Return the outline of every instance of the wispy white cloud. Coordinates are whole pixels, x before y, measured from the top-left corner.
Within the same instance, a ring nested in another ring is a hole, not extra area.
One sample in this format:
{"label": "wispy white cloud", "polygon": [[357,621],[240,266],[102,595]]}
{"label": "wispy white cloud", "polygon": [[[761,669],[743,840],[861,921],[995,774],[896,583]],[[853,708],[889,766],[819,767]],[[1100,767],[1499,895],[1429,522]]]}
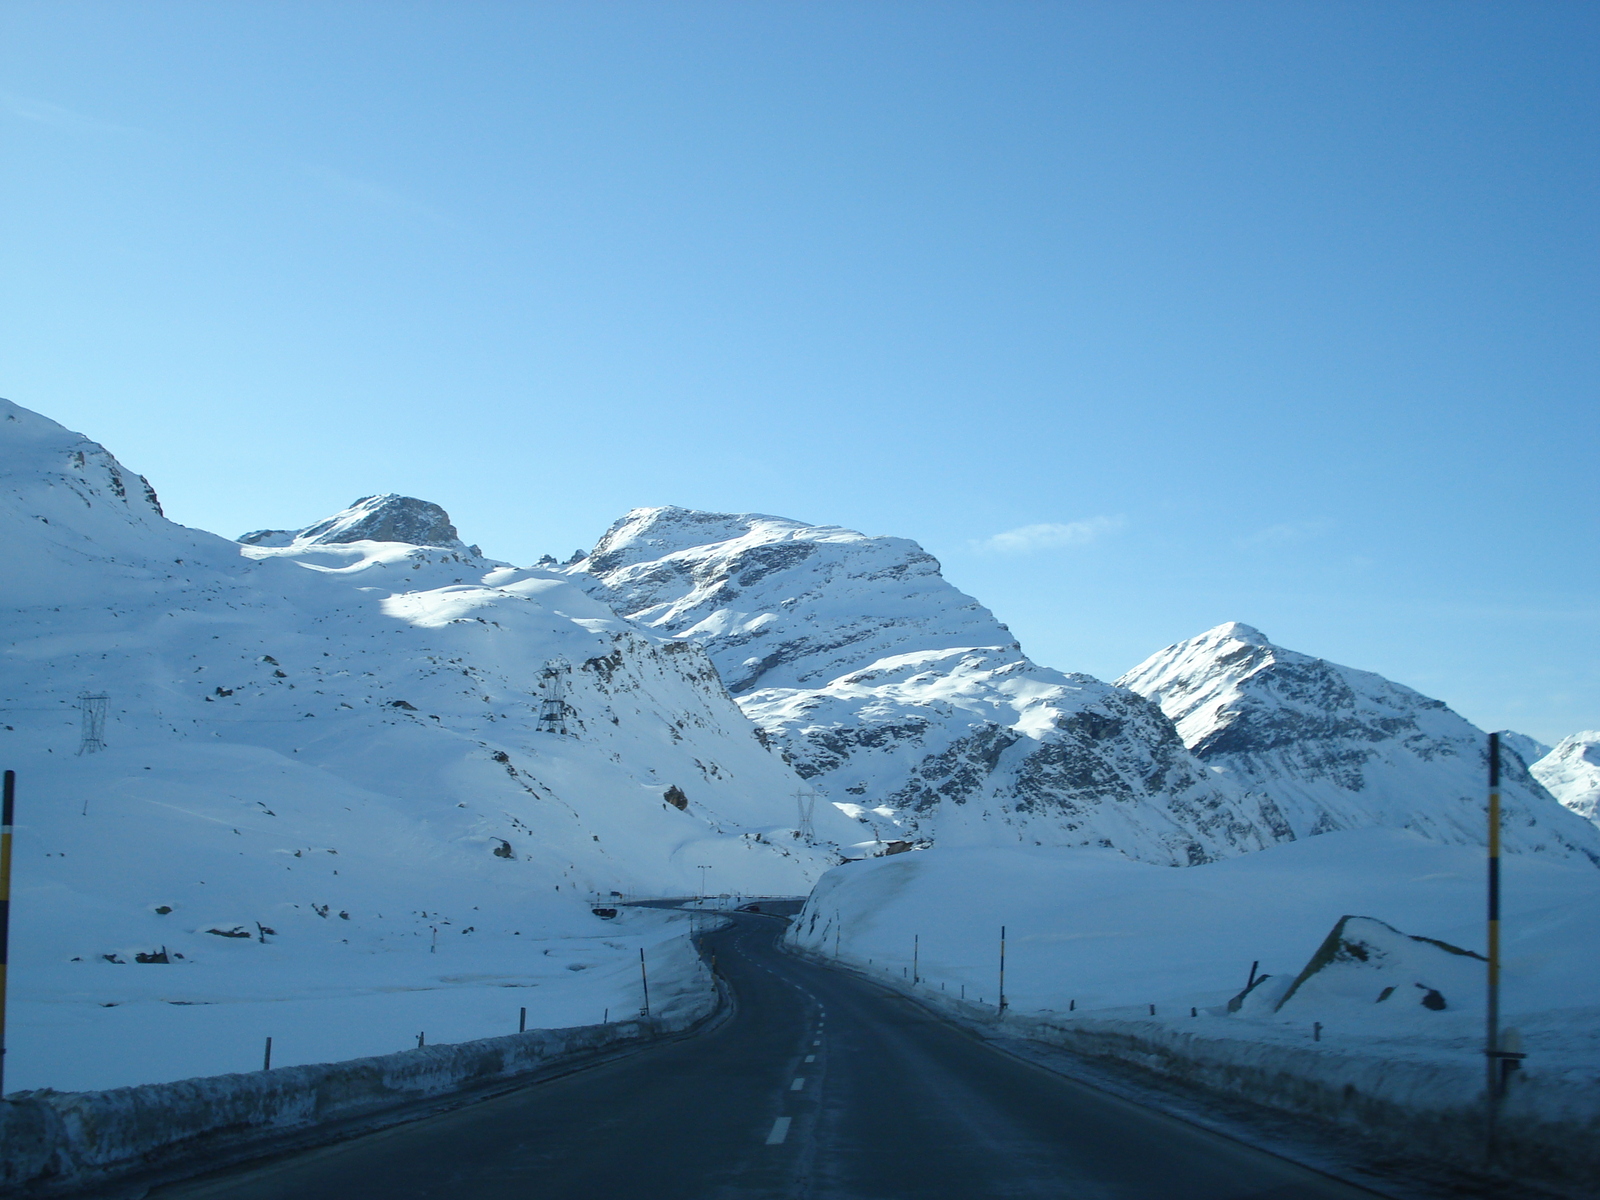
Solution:
{"label": "wispy white cloud", "polygon": [[12,116],[27,121],[76,132],[137,134],[140,130],[85,115],[47,101],[0,91],[0,107]]}
{"label": "wispy white cloud", "polygon": [[1317,537],[1333,528],[1333,521],[1314,521],[1290,522],[1273,525],[1236,539],[1236,545],[1244,549],[1274,548],[1297,544]]}
{"label": "wispy white cloud", "polygon": [[979,548],[1003,553],[1022,554],[1069,547],[1086,545],[1121,531],[1126,525],[1126,520],[1119,516],[1097,516],[1066,523],[1042,523],[1023,526],[996,534],[978,543]]}

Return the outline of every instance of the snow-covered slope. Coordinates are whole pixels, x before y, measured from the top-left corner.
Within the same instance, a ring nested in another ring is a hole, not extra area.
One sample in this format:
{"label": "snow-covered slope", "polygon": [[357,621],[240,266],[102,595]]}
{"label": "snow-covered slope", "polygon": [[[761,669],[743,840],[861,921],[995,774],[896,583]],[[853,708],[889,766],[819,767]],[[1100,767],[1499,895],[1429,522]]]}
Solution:
{"label": "snow-covered slope", "polygon": [[[0,764],[20,774],[11,977],[22,1000],[82,1007],[88,1018],[157,990],[186,1005],[199,993],[233,998],[304,975],[387,989],[441,987],[432,930],[454,943],[452,978],[537,974],[526,941],[534,936],[611,937],[618,955],[636,954],[587,910],[596,892],[697,893],[703,874],[712,891],[800,894],[837,855],[794,838],[796,774],[759,741],[700,648],[641,632],[556,574],[485,561],[421,501],[377,496],[279,546],[241,544],[165,521],[151,489],[98,445],[28,410],[0,401],[0,607],[7,635],[0,661]],[[105,696],[104,749],[80,753],[82,695]],[[560,686],[566,734],[537,728],[552,686]],[[859,837],[854,821],[819,813],[819,837]],[[407,531],[433,536],[433,546],[368,540],[365,533]]]}
{"label": "snow-covered slope", "polygon": [[1503,730],[1499,732],[1502,747],[1514,751],[1526,766],[1530,767],[1537,761],[1551,752],[1552,747],[1524,734],[1509,730]]}
{"label": "snow-covered slope", "polygon": [[[1117,682],[1159,703],[1197,757],[1252,792],[1270,796],[1297,837],[1373,825],[1411,829],[1444,843],[1480,844],[1485,840],[1486,735],[1440,702],[1378,676],[1277,647],[1251,626],[1231,622],[1159,652]],[[1506,755],[1503,768],[1504,830],[1506,848],[1600,861],[1600,832],[1557,804],[1514,755]]]}
{"label": "snow-covered slope", "polygon": [[716,514],[669,507],[634,510],[610,528],[587,558],[569,568],[567,576],[643,627],[704,647],[742,706],[802,775],[836,804],[874,827],[880,837],[982,843],[1113,846],[1133,857],[1163,863],[1200,863],[1269,844],[1288,832],[1278,814],[1214,781],[1188,753],[1159,709],[1135,695],[1084,675],[1059,673],[1030,662],[1009,630],[981,605],[943,580],[937,562],[913,542],[756,514]]}
{"label": "snow-covered slope", "polygon": [[1530,769],[1533,776],[1559,801],[1573,812],[1600,824],[1600,731],[1583,731],[1566,738],[1543,758],[1533,763]]}
{"label": "snow-covered slope", "polygon": [[[1341,918],[1354,916],[1393,926],[1402,947],[1418,936],[1482,954],[1484,857],[1476,847],[1445,845],[1406,831],[1371,828],[1336,832],[1181,871],[1162,870],[1101,851],[994,847],[947,849],[844,865],[824,875],[786,935],[790,943],[902,984],[919,974],[917,992],[996,1004],[998,931],[1007,927],[1006,994],[1012,1015],[1045,1012],[1055,1019],[1157,1020],[1191,1034],[1281,1040],[1287,1035],[1309,1042],[1312,1020],[1325,1022],[1321,1052],[1480,1063],[1485,969],[1481,959],[1427,954],[1425,944],[1396,962],[1398,978],[1351,971],[1360,999],[1353,1002],[1332,976],[1275,1009]],[[1542,1071],[1600,1081],[1600,875],[1585,862],[1518,854],[1504,864],[1502,1019],[1520,1028]],[[1269,978],[1237,1014],[1225,1008],[1252,976]],[[1442,992],[1443,1009],[1424,1004],[1429,990]]]}

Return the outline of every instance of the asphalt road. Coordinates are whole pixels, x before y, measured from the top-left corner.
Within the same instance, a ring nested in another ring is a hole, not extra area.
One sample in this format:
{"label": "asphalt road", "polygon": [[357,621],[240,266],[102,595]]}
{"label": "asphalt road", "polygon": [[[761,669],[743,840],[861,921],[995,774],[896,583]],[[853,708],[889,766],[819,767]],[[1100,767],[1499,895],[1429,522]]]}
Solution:
{"label": "asphalt road", "polygon": [[708,1032],[457,1110],[207,1180],[169,1186],[151,1194],[161,1200],[421,1200],[874,1200],[1036,1197],[1093,1200],[1371,1200],[1371,1193],[1348,1187],[1260,1152],[1013,1059],[895,995],[848,974],[793,959],[776,949],[780,920],[741,916],[735,926],[705,939],[736,999],[734,1016]]}

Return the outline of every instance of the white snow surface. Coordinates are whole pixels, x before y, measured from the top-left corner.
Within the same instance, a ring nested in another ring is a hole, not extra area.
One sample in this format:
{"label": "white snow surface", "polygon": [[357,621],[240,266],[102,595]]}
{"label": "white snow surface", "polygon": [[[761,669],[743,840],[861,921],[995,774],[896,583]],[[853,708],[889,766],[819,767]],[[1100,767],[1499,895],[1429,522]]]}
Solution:
{"label": "white snow surface", "polygon": [[809,784],[863,824],[862,840],[873,845],[896,839],[953,844],[1108,845],[1134,857],[1164,863],[1202,863],[1274,842],[1255,801],[1218,782],[1185,750],[1165,716],[1140,697],[1085,675],[1064,673],[1034,664],[992,613],[942,579],[937,562],[914,542],[758,514],[721,514],[666,507],[633,510],[611,527],[588,557],[567,569],[567,576],[643,628],[704,647],[741,705]]}
{"label": "white snow surface", "polygon": [[[1485,964],[1414,939],[1427,937],[1479,955],[1485,951],[1483,851],[1431,841],[1408,831],[1370,828],[1329,834],[1182,870],[1135,862],[1108,851],[1049,848],[940,848],[847,864],[825,874],[787,935],[795,945],[904,984],[916,970],[921,991],[996,1004],[1001,930],[1006,930],[1005,988],[1010,1012],[1082,1019],[1148,1020],[1150,1016],[1179,1030],[1264,1040],[1307,1041],[1319,1021],[1326,1051],[1481,1063]],[[1600,871],[1549,856],[1519,855],[1503,859],[1503,1015],[1545,1070],[1575,1072],[1600,1085]],[[1278,1002],[1346,915],[1345,939],[1373,947],[1364,962],[1347,953],[1308,979],[1280,1009]],[[1235,1014],[1226,1011],[1256,963],[1267,976]],[[1442,1011],[1421,1004],[1430,989],[1445,1001]]]}
{"label": "white snow surface", "polygon": [[[19,772],[7,1082],[10,1087],[98,1088],[251,1067],[269,1033],[281,1064],[402,1049],[425,1029],[431,1042],[506,1033],[525,1004],[530,1028],[597,1021],[606,1007],[635,1006],[639,947],[672,942],[675,917],[641,913],[608,922],[589,913],[591,898],[616,892],[679,896],[699,892],[703,865],[713,890],[801,895],[837,854],[794,837],[796,774],[759,740],[700,649],[634,628],[553,571],[521,570],[482,558],[452,535],[440,546],[308,538],[246,546],[166,521],[149,486],[97,444],[23,408],[0,401],[0,606],[8,630],[0,666],[0,764]],[[546,664],[561,656],[569,735],[537,730]],[[80,694],[106,695],[105,750],[80,754]],[[369,527],[433,518],[422,503],[380,496],[361,513]],[[860,825],[833,810],[818,813],[818,837],[857,841]],[[687,794],[687,812],[665,803],[671,786]]]}
{"label": "white snow surface", "polygon": [[1600,824],[1600,731],[1582,731],[1564,739],[1543,758],[1533,763],[1530,770],[1535,779],[1563,804],[1577,814]]}
{"label": "white snow surface", "polygon": [[[1297,838],[1372,825],[1413,830],[1445,843],[1482,846],[1486,839],[1487,736],[1441,702],[1381,677],[1276,646],[1255,628],[1234,621],[1158,652],[1117,681],[1159,704],[1197,759],[1258,799],[1263,812],[1281,814],[1280,836]],[[1519,755],[1504,755],[1502,764],[1503,838],[1508,852],[1533,852],[1600,865],[1600,830],[1560,805],[1528,771]]]}
{"label": "white snow surface", "polygon": [[1551,752],[1552,747],[1528,735],[1509,730],[1501,730],[1500,735],[1501,746],[1514,751],[1526,766],[1530,767],[1537,761]]}

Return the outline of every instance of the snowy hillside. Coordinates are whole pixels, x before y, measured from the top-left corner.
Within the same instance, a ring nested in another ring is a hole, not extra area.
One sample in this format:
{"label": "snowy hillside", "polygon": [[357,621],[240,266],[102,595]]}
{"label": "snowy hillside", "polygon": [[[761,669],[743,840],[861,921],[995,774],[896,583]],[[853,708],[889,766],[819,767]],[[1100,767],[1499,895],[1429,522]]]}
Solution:
{"label": "snowy hillside", "polygon": [[1530,773],[1556,798],[1574,813],[1600,824],[1600,731],[1583,731],[1565,739],[1543,758],[1532,764]]}
{"label": "snowy hillside", "polygon": [[[1159,652],[1117,682],[1159,703],[1196,757],[1252,793],[1270,796],[1297,838],[1372,825],[1414,830],[1440,842],[1475,845],[1485,840],[1486,735],[1441,703],[1375,674],[1344,667],[1278,647],[1251,626],[1231,622]],[[1506,755],[1503,763],[1504,831],[1506,848],[1600,862],[1600,832],[1556,803],[1514,755]]]}
{"label": "snowy hillside", "polygon": [[882,839],[937,839],[941,844],[990,843],[1112,846],[1134,857],[1162,863],[1200,863],[1269,844],[1282,836],[1278,814],[1221,786],[1189,755],[1160,711],[1137,696],[1084,675],[1064,674],[1031,663],[1004,624],[941,577],[937,562],[913,542],[755,514],[714,514],[669,507],[634,510],[610,528],[587,558],[567,569],[567,576],[645,628],[703,647],[745,709],[800,773],[837,806],[867,822]]}
{"label": "snowy hillside", "polygon": [[[713,891],[800,894],[836,856],[794,838],[796,775],[760,742],[699,648],[642,633],[554,573],[495,564],[460,542],[440,509],[400,497],[373,497],[293,538],[264,537],[247,546],[165,521],[151,488],[98,445],[22,408],[0,401],[0,522],[6,566],[0,596],[8,636],[0,667],[0,750],[20,778],[11,972],[20,1014],[8,1084],[28,1086],[28,1027],[86,1045],[124,1015],[105,1006],[149,1004],[180,1043],[172,1006],[284,998],[302,980],[321,995],[359,986],[389,994],[539,973],[549,956],[527,947],[530,937],[585,938],[595,954],[632,961],[653,917],[634,918],[634,940],[588,911],[596,892],[696,893],[704,880]],[[104,696],[103,749],[81,753],[83,696]],[[820,813],[818,836],[859,836],[854,822]],[[364,534],[410,530],[435,544],[368,541]],[[562,732],[537,727],[558,686]]]}
{"label": "snowy hillside", "polygon": [[1525,765],[1530,767],[1538,760],[1551,752],[1552,747],[1524,734],[1508,730],[1502,730],[1499,734],[1502,748],[1514,751]]}

